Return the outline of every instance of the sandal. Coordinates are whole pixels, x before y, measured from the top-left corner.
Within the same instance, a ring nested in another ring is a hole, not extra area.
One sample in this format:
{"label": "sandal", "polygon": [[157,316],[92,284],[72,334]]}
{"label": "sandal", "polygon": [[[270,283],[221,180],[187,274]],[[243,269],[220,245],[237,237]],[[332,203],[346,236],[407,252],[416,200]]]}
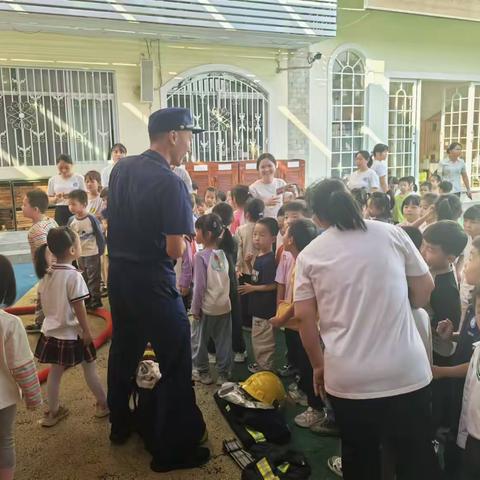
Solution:
{"label": "sandal", "polygon": [[52,427],[54,426],[63,419],[67,417],[70,413],[69,410],[62,406],[60,406],[56,414],[55,415],[51,415],[50,411],[45,412],[44,416],[39,422],[40,425],[44,427]]}
{"label": "sandal", "polygon": [[95,417],[100,419],[101,418],[107,417],[110,413],[108,406],[106,406],[106,405],[102,407],[100,404],[96,404],[95,407],[95,413],[94,415]]}

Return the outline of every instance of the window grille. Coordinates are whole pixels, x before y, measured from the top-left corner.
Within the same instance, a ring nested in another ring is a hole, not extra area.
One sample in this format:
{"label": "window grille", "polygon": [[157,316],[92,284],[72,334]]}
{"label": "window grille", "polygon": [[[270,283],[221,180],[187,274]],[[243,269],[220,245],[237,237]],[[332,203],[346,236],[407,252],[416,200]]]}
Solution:
{"label": "window grille", "polygon": [[48,166],[55,165],[57,156],[61,153],[67,153],[71,155],[74,162],[82,163],[104,161],[108,159],[109,150],[115,139],[116,121],[116,108],[114,76],[113,72],[10,67],[0,67],[0,167],[19,166]]}

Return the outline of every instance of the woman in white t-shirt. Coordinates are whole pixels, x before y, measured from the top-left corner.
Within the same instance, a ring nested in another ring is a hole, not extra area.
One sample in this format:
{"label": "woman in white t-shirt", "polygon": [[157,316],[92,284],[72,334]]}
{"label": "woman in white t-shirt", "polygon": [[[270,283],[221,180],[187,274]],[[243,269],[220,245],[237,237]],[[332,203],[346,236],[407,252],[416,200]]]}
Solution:
{"label": "woman in white t-shirt", "polygon": [[112,170],[116,163],[127,155],[127,150],[125,146],[121,143],[117,143],[112,146],[110,154],[111,160],[107,166],[102,170],[101,175],[101,182],[102,186],[108,188],[109,182],[109,178]]}
{"label": "woman in white t-shirt", "polygon": [[[343,474],[345,479],[380,479],[381,449],[391,449],[397,472],[402,470],[402,477],[411,480],[423,478],[438,478],[433,470],[435,458],[430,436],[430,385],[432,374],[426,352],[412,315],[412,308],[421,308],[427,303],[434,286],[428,267],[415,246],[404,231],[386,223],[362,219],[358,206],[339,179],[328,179],[313,185],[306,194],[316,224],[325,231],[307,246],[298,257],[296,265],[295,316],[301,319],[300,335],[314,371],[314,385],[317,395],[327,393],[334,410],[342,441]],[[323,353],[318,338],[318,327],[324,344]]]}
{"label": "woman in white t-shirt", "polygon": [[370,154],[366,151],[358,151],[355,156],[355,160],[357,168],[349,177],[347,185],[349,190],[365,188],[368,194],[378,190],[379,190],[380,186],[379,178],[375,171],[369,168],[368,164],[370,160]]}
{"label": "woman in white t-shirt", "polygon": [[251,195],[255,198],[261,199],[265,203],[264,217],[276,218],[277,214],[283,203],[283,195],[287,186],[286,182],[282,179],[275,177],[277,162],[273,155],[267,153],[260,155],[257,161],[257,169],[262,177],[249,186],[249,190]]}
{"label": "woman in white t-shirt", "polygon": [[376,144],[373,150],[371,158],[368,166],[378,175],[380,183],[380,188],[385,194],[388,190],[388,170],[387,159],[389,151],[389,146],[384,144],[378,143],[380,144]]}
{"label": "woman in white t-shirt", "polygon": [[73,172],[73,162],[70,156],[65,154],[60,154],[57,160],[57,168],[59,173],[49,179],[47,193],[51,201],[55,203],[55,220],[60,227],[66,225],[71,215],[68,206],[68,194],[74,190],[80,189],[86,191],[86,188],[83,176]]}

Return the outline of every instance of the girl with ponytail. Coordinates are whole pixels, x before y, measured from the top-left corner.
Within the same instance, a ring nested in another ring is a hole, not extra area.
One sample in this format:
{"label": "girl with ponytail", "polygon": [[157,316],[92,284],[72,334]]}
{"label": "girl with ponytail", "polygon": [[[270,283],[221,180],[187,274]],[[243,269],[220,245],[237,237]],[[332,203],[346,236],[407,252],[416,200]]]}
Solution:
{"label": "girl with ponytail", "polygon": [[[96,410],[94,414],[97,418],[106,417],[109,413],[106,401],[106,395],[96,371],[96,352],[88,324],[85,303],[90,296],[88,288],[81,274],[71,263],[79,257],[81,252],[80,239],[74,231],[67,227],[52,228],[47,235],[47,244],[38,249],[35,260],[35,270],[40,279],[38,290],[39,298],[45,317],[41,331],[41,335],[36,347],[35,356],[39,362],[51,364],[47,382],[48,410],[40,422],[43,427],[52,427],[69,414],[68,409],[60,405],[59,393],[62,376],[66,368],[81,364],[86,382],[96,399]],[[47,261],[47,247],[56,260],[50,268]]]}
{"label": "girl with ponytail", "polygon": [[203,249],[196,254],[194,261],[194,285],[191,311],[194,318],[192,325],[192,353],[193,379],[207,385],[213,383],[209,370],[208,351],[207,347],[209,339],[213,339],[216,352],[218,373],[217,384],[220,385],[227,381],[230,375],[232,358],[232,328],[230,290],[227,286],[230,282],[229,273],[229,264],[226,253],[220,246],[222,244],[227,251],[233,250],[233,240],[229,231],[225,227],[219,215],[212,213],[201,217],[195,222],[196,237],[197,243],[203,244]]}

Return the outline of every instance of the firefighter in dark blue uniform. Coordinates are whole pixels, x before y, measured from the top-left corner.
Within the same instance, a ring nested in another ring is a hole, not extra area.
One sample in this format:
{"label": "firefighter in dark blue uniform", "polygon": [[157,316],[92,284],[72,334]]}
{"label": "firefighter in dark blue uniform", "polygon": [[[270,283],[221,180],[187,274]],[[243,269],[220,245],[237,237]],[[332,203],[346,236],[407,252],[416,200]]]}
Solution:
{"label": "firefighter in dark blue uniform", "polygon": [[152,470],[159,471],[196,467],[209,459],[209,449],[198,446],[206,433],[202,415],[197,406],[191,378],[190,326],[182,300],[175,287],[175,276],[172,259],[181,257],[184,246],[183,235],[193,233],[192,209],[186,185],[170,168],[179,165],[190,148],[193,134],[202,131],[194,128],[190,111],[178,108],[166,108],[153,113],[149,119],[150,149],[140,155],[128,157],[117,163],[111,174],[109,185],[108,216],[109,228],[108,242],[109,252],[109,294],[113,324],[113,333],[108,366],[108,402],[110,410],[111,431],[110,436],[112,443],[121,444],[127,440],[131,432],[130,412],[128,402],[136,369],[148,341],[152,344],[163,376],[155,388],[155,413],[152,419],[154,440]]}

